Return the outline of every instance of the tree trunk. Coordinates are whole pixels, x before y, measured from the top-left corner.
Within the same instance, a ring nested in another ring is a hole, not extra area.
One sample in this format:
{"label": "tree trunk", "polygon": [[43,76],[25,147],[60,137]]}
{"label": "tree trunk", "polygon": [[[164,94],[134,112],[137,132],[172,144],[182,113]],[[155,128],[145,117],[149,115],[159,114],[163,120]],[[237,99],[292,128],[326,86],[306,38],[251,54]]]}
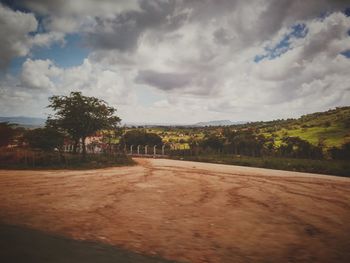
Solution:
{"label": "tree trunk", "polygon": [[65,164],[65,157],[63,153],[63,151],[61,147],[58,147],[59,155],[60,160],[61,164]]}
{"label": "tree trunk", "polygon": [[73,152],[75,155],[77,152],[77,148],[79,143],[79,139],[74,139]]}
{"label": "tree trunk", "polygon": [[82,160],[85,161],[86,159],[86,146],[85,141],[86,137],[82,137]]}

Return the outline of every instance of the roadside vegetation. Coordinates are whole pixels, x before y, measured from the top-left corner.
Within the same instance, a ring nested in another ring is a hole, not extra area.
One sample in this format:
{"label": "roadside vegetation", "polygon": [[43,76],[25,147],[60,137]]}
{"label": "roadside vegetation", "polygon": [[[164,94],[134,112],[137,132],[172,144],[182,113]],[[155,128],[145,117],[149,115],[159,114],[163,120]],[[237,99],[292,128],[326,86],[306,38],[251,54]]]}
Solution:
{"label": "roadside vegetation", "polygon": [[172,156],[173,159],[192,161],[213,163],[243,166],[265,168],[281,170],[313,173],[322,174],[336,175],[341,176],[350,176],[350,165],[349,161],[341,160],[327,160],[323,159],[321,160],[292,158],[280,157],[273,157],[269,156],[259,157],[227,155],[208,155],[188,156]]}
{"label": "roadside vegetation", "polygon": [[0,168],[5,169],[93,169],[111,167],[116,166],[133,165],[134,163],[132,159],[123,153],[113,153],[91,154],[87,154],[83,162],[80,155],[71,153],[65,153],[61,154],[54,151],[45,151],[37,149],[1,149],[0,154]]}
{"label": "roadside vegetation", "polygon": [[350,107],[340,107],[324,112],[309,114],[296,119],[279,120],[264,122],[255,122],[238,125],[227,126],[189,127],[133,127],[128,130],[139,129],[159,135],[165,144],[173,149],[169,152],[170,158],[189,160],[250,166],[287,170],[350,176],[350,123]]}
{"label": "roadside vegetation", "polygon": [[[115,115],[116,109],[107,105],[105,102],[96,98],[83,96],[80,92],[73,92],[68,96],[52,96],[48,107],[52,108],[55,113],[49,117],[44,128],[32,129],[26,130],[7,123],[0,123],[0,147],[0,168],[30,169],[47,168],[53,169],[70,168],[86,169],[93,168],[99,168],[111,166],[128,165],[135,163],[124,152],[113,148],[112,141],[112,137],[118,134],[118,125],[121,119]],[[87,153],[86,138],[104,130],[108,130],[104,133],[105,145],[103,151]],[[70,152],[65,151],[65,145],[69,144],[74,145]]]}
{"label": "roadside vegetation", "polygon": [[[109,106],[103,101],[93,97],[87,97],[78,92],[73,92],[68,96],[51,96],[49,107],[54,110],[54,114],[49,117],[44,128],[34,129],[25,129],[6,123],[0,123],[0,167],[33,168],[47,167],[58,168],[94,168],[114,165],[133,164],[132,159],[127,155],[133,149],[133,153],[146,153],[146,144],[149,148],[147,153],[149,157],[157,150],[165,149],[165,155],[171,158],[199,161],[260,167],[287,170],[350,176],[350,107],[341,107],[324,112],[309,114],[296,119],[278,120],[263,122],[253,122],[239,125],[198,127],[184,126],[156,126],[120,127],[120,117],[115,115],[116,109]],[[68,151],[66,146],[71,146]]]}

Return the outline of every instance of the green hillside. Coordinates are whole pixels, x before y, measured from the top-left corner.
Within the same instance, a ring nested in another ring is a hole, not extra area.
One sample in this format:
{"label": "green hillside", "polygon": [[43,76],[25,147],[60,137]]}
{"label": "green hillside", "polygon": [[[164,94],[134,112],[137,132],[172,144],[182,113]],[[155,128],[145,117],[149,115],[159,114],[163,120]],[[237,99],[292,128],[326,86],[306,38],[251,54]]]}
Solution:
{"label": "green hillside", "polygon": [[[350,107],[337,107],[339,108],[329,110],[325,112],[319,112],[305,115],[296,119],[286,119],[270,121],[253,122],[228,126],[194,127],[179,126],[177,127],[165,127],[159,126],[145,128],[146,131],[158,134],[162,138],[164,143],[176,143],[180,149],[189,149],[189,142],[194,141],[200,141],[206,136],[213,134],[219,136],[223,136],[223,130],[251,130],[257,135],[262,135],[266,138],[274,138],[275,146],[280,146],[283,137],[298,137],[309,142],[314,145],[320,145],[325,151],[331,147],[339,147],[350,141]],[[134,128],[129,128],[129,130]]]}
{"label": "green hillside", "polygon": [[280,142],[282,137],[299,137],[302,139],[306,140],[315,145],[323,144],[326,149],[334,146],[338,147],[350,141],[350,107],[340,107],[324,112],[319,112],[305,115],[297,119],[279,120],[268,122],[260,122],[247,124],[246,127],[253,127],[258,129],[257,133],[262,134],[266,137],[274,136],[277,146]]}

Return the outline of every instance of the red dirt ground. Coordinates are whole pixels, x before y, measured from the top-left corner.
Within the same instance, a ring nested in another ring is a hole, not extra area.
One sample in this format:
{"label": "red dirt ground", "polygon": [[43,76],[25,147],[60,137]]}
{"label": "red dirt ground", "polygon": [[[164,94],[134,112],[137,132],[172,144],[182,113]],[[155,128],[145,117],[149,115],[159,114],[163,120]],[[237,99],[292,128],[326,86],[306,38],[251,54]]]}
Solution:
{"label": "red dirt ground", "polygon": [[25,226],[78,239],[99,241],[146,254],[156,254],[164,258],[187,262],[350,262],[350,178],[232,166],[158,159],[136,159],[138,166],[79,171],[12,171],[0,170],[0,223]]}

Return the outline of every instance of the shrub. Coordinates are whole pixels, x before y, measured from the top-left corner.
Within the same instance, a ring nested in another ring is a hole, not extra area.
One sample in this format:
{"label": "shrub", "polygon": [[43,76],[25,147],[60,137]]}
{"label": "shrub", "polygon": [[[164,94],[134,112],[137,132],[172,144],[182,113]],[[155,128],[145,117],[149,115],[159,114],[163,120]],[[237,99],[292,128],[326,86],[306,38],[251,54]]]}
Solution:
{"label": "shrub", "polygon": [[345,160],[350,160],[350,142],[343,144],[342,147],[338,148],[336,147],[332,147],[329,151],[332,158],[332,159]]}

